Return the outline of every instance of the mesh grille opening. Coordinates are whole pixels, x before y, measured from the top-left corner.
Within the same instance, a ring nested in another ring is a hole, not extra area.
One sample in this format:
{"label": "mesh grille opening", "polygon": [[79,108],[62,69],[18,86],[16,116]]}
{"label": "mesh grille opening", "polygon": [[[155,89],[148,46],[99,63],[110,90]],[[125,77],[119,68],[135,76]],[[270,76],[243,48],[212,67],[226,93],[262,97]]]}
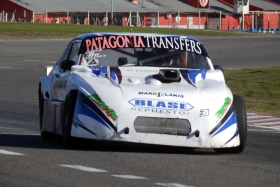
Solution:
{"label": "mesh grille opening", "polygon": [[188,136],[191,132],[191,126],[188,120],[184,119],[170,118],[164,118],[146,117],[137,117],[134,122],[134,127],[137,133],[144,133],[163,134],[175,135],[184,136]]}

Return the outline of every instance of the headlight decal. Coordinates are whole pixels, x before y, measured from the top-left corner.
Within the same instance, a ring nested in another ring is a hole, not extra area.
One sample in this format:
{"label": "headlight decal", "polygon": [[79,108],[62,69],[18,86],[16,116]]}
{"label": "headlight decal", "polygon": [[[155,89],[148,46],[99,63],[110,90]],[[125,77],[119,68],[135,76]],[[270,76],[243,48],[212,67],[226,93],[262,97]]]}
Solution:
{"label": "headlight decal", "polygon": [[235,123],[236,123],[236,118],[234,110],[232,104],[231,106],[228,110],[227,112],[217,125],[211,130],[209,134],[210,134],[211,138],[212,137],[216,135],[231,125]]}
{"label": "headlight decal", "polygon": [[78,99],[78,103],[77,101],[74,117],[74,121],[75,121],[80,124],[82,124],[84,125],[82,121],[80,120],[79,116],[80,114],[91,117],[92,118],[93,118],[100,123],[109,129],[112,130],[110,126],[107,124],[105,120],[100,117],[100,115],[96,114],[98,113],[94,111],[91,107],[86,104],[88,103],[83,102],[82,103],[80,99]]}
{"label": "headlight decal", "polygon": [[105,111],[106,115],[112,119],[114,121],[116,121],[118,117],[116,114],[116,112],[111,108],[106,105],[100,98],[97,94],[92,94],[88,96],[92,101],[96,104],[104,111]]}
{"label": "headlight decal", "polygon": [[234,124],[236,124],[236,114],[234,111],[229,117],[225,122],[215,133],[210,136],[213,137],[220,133],[229,127]]}
{"label": "headlight decal", "polygon": [[105,125],[103,122],[102,124],[106,126],[108,125],[108,129],[109,127],[111,128],[115,131],[117,132],[117,128],[116,127],[110,120],[106,114],[104,114],[101,108],[97,106],[97,104],[93,102],[90,98],[83,94],[84,93],[79,92],[78,101],[79,102],[85,105],[91,109],[95,114],[96,112],[96,116],[101,119],[101,120],[105,122]]}
{"label": "headlight decal", "polygon": [[98,137],[97,134],[92,131],[86,127],[82,124],[75,120],[73,120],[73,124],[76,128],[79,127],[89,132]]}

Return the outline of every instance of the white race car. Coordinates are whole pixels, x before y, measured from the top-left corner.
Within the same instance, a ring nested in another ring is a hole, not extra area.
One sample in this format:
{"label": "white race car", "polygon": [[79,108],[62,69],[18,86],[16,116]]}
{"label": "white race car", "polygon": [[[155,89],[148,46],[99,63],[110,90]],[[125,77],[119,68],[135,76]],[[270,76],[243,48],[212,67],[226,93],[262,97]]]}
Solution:
{"label": "white race car", "polygon": [[43,138],[48,138],[50,133],[62,135],[65,143],[69,145],[77,138],[83,138],[97,140],[108,140],[198,148],[214,148],[216,152],[239,153],[244,150],[246,142],[247,126],[246,108],[242,97],[234,95],[226,85],[221,66],[213,65],[205,49],[200,41],[191,37],[175,35],[143,33],[87,33],[79,36],[72,40],[64,51],[54,67],[46,67],[46,76],[40,78],[39,89],[40,131]]}

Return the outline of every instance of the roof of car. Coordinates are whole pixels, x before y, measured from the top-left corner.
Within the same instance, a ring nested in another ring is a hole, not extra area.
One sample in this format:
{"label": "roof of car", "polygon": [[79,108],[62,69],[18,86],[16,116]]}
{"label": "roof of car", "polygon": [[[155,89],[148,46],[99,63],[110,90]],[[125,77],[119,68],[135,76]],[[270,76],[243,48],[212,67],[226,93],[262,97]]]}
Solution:
{"label": "roof of car", "polygon": [[168,34],[156,33],[142,33],[124,32],[100,32],[96,33],[85,33],[80,35],[75,38],[76,39],[87,40],[85,39],[101,36],[143,36],[164,37],[181,38],[186,38],[200,42],[198,39],[192,37],[181,35]]}

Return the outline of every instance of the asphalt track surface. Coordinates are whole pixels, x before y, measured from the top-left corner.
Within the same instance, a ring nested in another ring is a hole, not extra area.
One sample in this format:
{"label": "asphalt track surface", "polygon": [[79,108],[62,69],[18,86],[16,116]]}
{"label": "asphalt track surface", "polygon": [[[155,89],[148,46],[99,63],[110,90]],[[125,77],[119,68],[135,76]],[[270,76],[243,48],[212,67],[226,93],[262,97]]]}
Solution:
{"label": "asphalt track surface", "polygon": [[[211,149],[202,149],[190,150],[183,148],[97,141],[93,147],[79,147],[71,149],[65,147],[59,137],[51,141],[45,141],[39,136],[37,91],[39,77],[43,75],[45,65],[53,65],[69,41],[69,39],[63,40],[40,40],[18,41],[0,41],[0,163],[0,186],[18,186],[22,187],[29,186],[126,186],[159,186],[180,187],[197,186],[195,187],[238,186],[280,186],[280,130],[248,126],[248,136],[246,149],[240,154],[217,154]],[[273,37],[235,38],[199,38],[204,44],[214,64],[222,65],[226,69],[232,68],[237,69],[247,67],[280,66],[280,36]]]}

